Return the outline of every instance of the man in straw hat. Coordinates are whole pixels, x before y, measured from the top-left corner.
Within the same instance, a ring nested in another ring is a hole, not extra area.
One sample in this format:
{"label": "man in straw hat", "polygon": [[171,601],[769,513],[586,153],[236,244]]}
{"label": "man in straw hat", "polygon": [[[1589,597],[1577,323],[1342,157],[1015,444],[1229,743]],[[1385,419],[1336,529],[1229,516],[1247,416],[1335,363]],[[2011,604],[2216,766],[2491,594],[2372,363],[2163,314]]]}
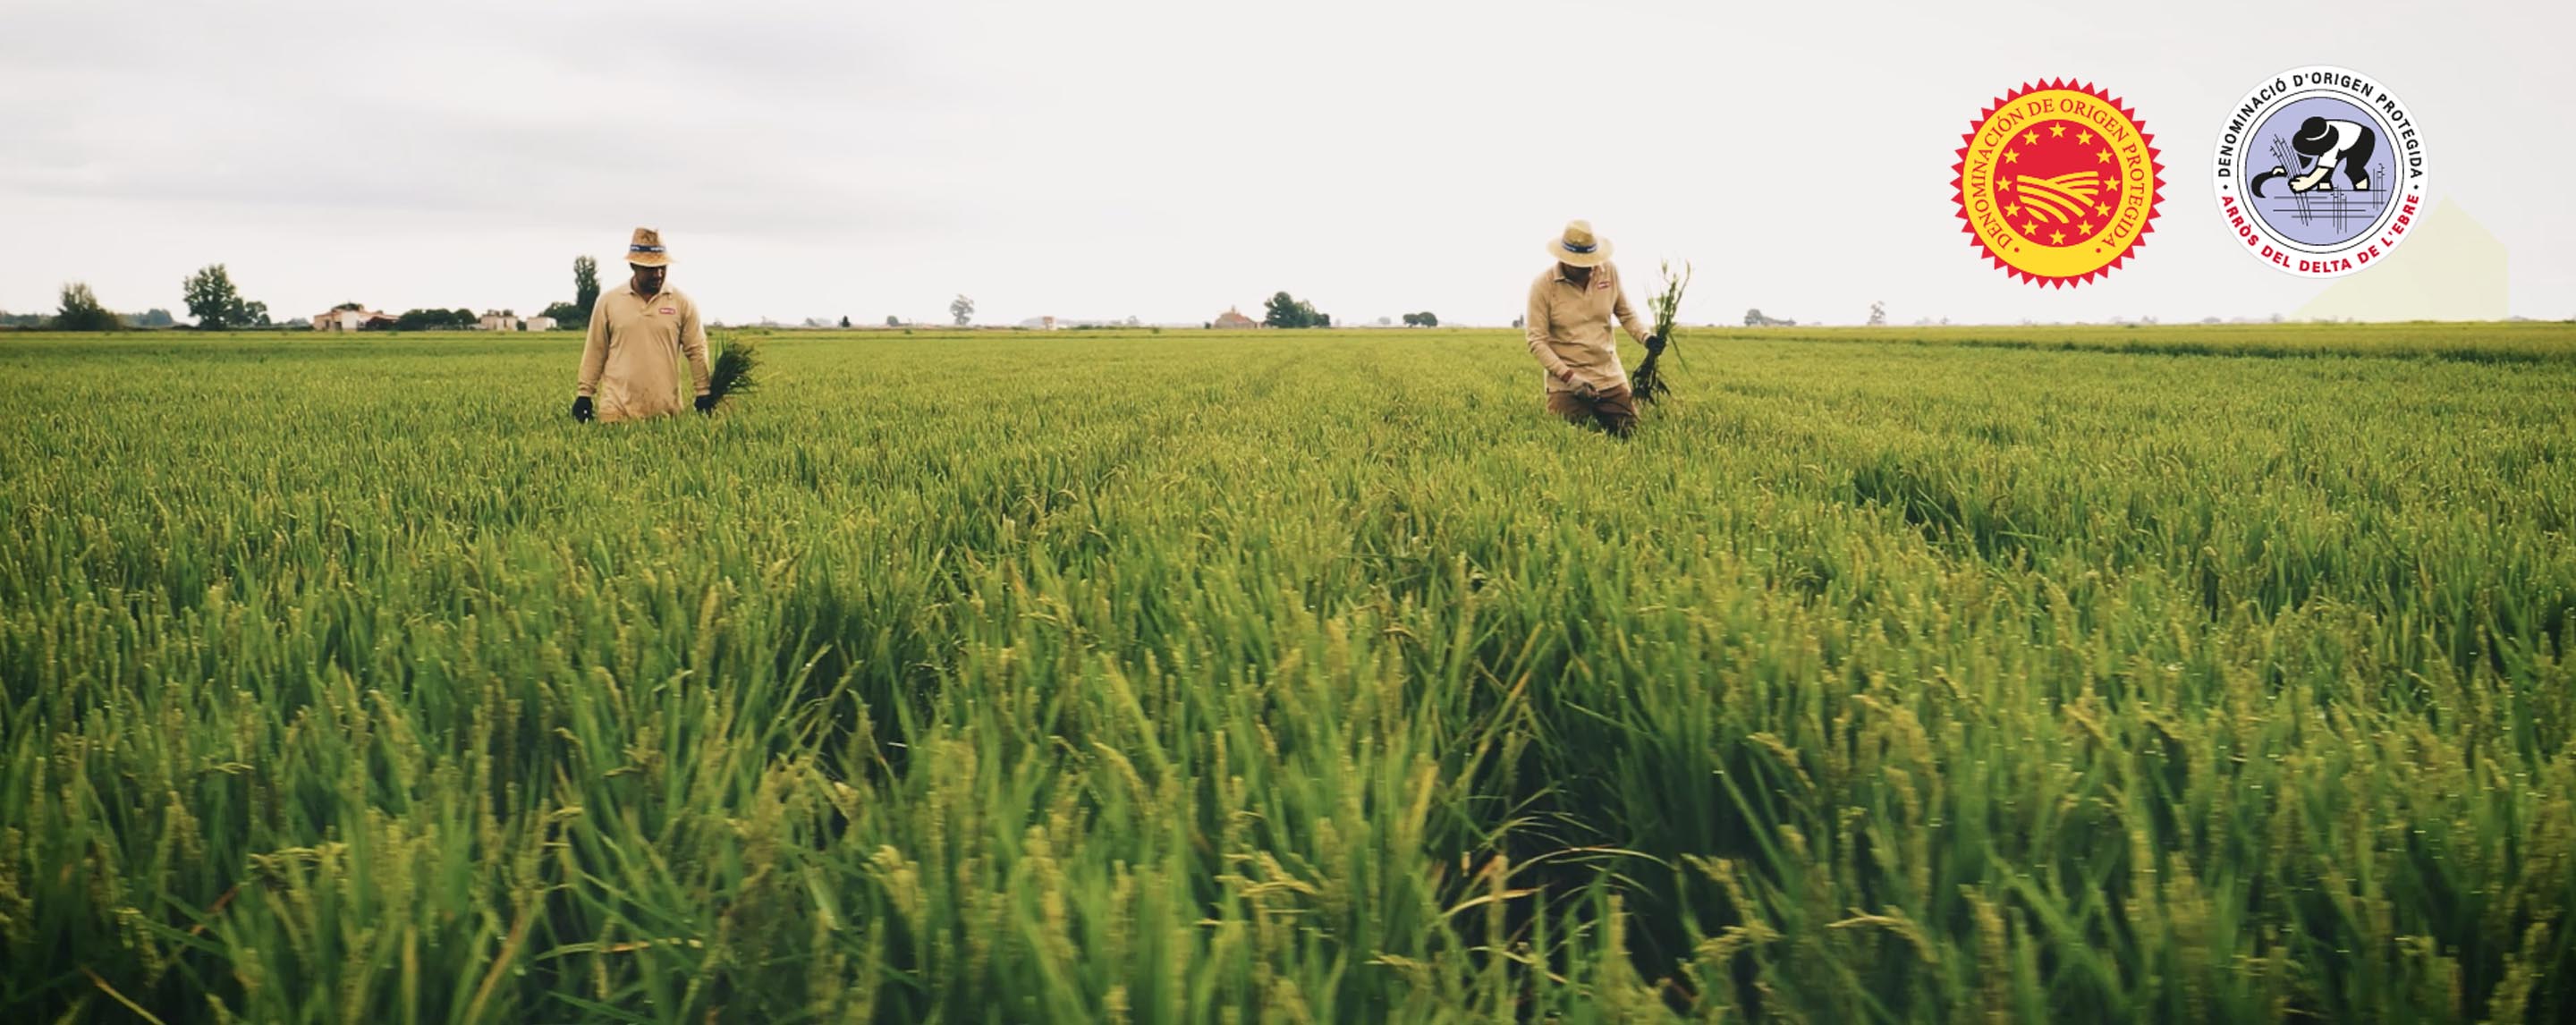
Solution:
{"label": "man in straw hat", "polygon": [[695,410],[703,414],[714,408],[705,333],[694,301],[664,284],[670,259],[655,229],[636,228],[626,258],[634,274],[624,286],[599,295],[592,312],[571,416],[580,421],[616,422],[677,413],[682,408],[677,389],[677,359],[685,355],[694,379]]}
{"label": "man in straw hat", "polygon": [[1525,327],[1529,349],[1543,367],[1547,410],[1575,424],[1594,424],[1615,436],[1626,437],[1637,421],[1635,404],[1611,328],[1614,320],[1651,352],[1660,350],[1665,340],[1652,334],[1630,306],[1616,265],[1610,262],[1611,242],[1596,235],[1588,221],[1574,220],[1545,247],[1557,262],[1533,281],[1529,294]]}

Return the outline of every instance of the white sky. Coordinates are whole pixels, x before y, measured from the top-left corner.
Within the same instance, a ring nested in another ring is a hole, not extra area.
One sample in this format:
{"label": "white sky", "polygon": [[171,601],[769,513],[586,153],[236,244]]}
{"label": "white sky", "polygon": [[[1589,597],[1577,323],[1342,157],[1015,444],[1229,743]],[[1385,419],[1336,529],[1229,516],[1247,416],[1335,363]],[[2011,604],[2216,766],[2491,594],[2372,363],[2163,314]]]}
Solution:
{"label": "white sky", "polygon": [[[2300,65],[2332,63],[2371,74],[2408,103],[2426,133],[2434,200],[2455,199],[2508,245],[2516,315],[2576,317],[2576,117],[2564,100],[2576,4],[2317,2],[2009,5],[1373,2],[807,3],[445,3],[0,0],[0,310],[51,311],[63,280],[87,280],[111,309],[182,312],[179,280],[202,264],[225,262],[246,296],[294,317],[352,299],[380,308],[537,307],[570,296],[570,259],[601,255],[613,281],[629,228],[659,226],[678,261],[671,278],[717,319],[941,319],[953,294],[971,294],[988,324],[1041,315],[1195,323],[1285,289],[1350,322],[1428,309],[1455,323],[1508,323],[1564,220],[1591,218],[1641,284],[1666,255],[1698,265],[1684,320],[1739,322],[1746,306],[1801,320],[1855,323],[1881,298],[1897,323],[2285,315],[2322,290],[2234,250],[2214,209],[2207,164],[2225,113],[2256,81]],[[2107,279],[2061,291],[2010,280],[1981,260],[1950,209],[1950,164],[1971,119],[2005,90],[2053,75],[2093,80],[2133,105],[2164,153],[2163,211],[2141,252]]]}

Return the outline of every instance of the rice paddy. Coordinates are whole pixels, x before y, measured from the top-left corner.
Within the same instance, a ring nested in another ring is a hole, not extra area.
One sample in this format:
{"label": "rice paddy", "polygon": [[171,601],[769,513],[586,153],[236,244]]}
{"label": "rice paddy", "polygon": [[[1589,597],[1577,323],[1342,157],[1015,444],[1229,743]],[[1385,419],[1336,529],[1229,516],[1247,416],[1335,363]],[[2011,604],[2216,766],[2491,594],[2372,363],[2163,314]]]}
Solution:
{"label": "rice paddy", "polygon": [[467,1022],[2564,1021],[2576,1016],[2576,401],[2576,327],[2410,326],[1689,331],[1672,390],[1624,444],[1555,421],[1516,331],[788,334],[759,338],[761,388],[716,414],[599,428],[566,419],[579,337],[0,336],[0,480],[0,1019],[15,1021]]}

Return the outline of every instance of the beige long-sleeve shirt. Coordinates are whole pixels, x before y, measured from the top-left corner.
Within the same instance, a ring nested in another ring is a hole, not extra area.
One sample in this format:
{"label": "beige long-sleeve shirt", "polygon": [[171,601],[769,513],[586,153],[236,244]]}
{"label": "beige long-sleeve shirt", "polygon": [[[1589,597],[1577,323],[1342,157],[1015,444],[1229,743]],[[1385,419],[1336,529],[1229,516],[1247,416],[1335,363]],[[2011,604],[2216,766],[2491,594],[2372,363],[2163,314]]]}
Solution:
{"label": "beige long-sleeve shirt", "polygon": [[710,371],[705,335],[695,302],[666,284],[655,297],[639,295],[630,281],[600,295],[592,310],[576,394],[594,397],[596,419],[605,423],[677,413],[690,408],[678,393],[678,361],[685,356],[693,376],[694,395],[708,394]]}
{"label": "beige long-sleeve shirt", "polygon": [[1592,270],[1588,287],[1578,287],[1563,275],[1562,265],[1553,265],[1534,280],[1530,289],[1525,324],[1528,346],[1546,373],[1546,390],[1550,393],[1575,390],[1569,380],[1586,382],[1599,392],[1628,384],[1612,330],[1614,320],[1633,337],[1642,341],[1650,330],[1629,305],[1616,263],[1605,262]]}

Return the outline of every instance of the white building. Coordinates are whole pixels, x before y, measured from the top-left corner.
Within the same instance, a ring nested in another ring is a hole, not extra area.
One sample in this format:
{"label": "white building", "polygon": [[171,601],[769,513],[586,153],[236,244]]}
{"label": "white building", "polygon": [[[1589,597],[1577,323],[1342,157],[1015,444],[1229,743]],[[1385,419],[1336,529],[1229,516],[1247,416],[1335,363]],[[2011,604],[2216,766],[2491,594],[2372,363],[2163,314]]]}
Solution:
{"label": "white building", "polygon": [[478,330],[491,331],[516,331],[521,329],[519,319],[498,311],[487,311],[477,324]]}
{"label": "white building", "polygon": [[313,330],[327,332],[349,332],[390,328],[397,321],[394,317],[377,311],[336,309],[312,316],[311,321]]}
{"label": "white building", "polygon": [[531,332],[552,331],[558,329],[558,323],[555,318],[543,316],[535,316],[524,319],[523,330]]}

